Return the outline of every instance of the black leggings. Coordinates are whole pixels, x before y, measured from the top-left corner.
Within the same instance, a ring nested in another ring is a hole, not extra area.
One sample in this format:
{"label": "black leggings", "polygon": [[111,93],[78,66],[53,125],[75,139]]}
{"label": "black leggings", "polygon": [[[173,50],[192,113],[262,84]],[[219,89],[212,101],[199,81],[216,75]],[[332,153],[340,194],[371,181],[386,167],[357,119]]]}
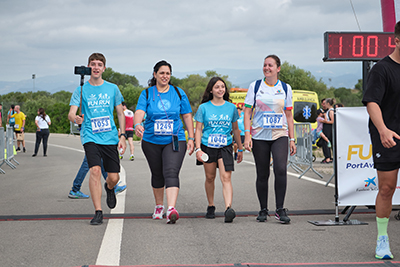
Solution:
{"label": "black leggings", "polygon": [[[324,124],[323,127],[323,132],[328,139],[331,143],[331,144],[333,148],[332,128],[332,124]],[[324,140],[321,141],[322,145],[322,148],[325,159],[332,159],[331,150],[332,149],[328,147],[328,143]]]}
{"label": "black leggings", "polygon": [[174,152],[172,147],[172,143],[165,145],[159,145],[147,142],[142,139],[142,149],[145,156],[148,162],[149,167],[152,173],[151,182],[153,188],[174,187],[179,187],[179,174],[186,151],[186,141],[179,141],[179,152]]}
{"label": "black leggings", "polygon": [[43,154],[46,155],[47,151],[47,146],[49,134],[49,129],[41,129],[40,131],[36,131],[36,139],[34,155],[35,153],[36,155],[39,149],[40,144],[43,138]]}
{"label": "black leggings", "polygon": [[276,209],[283,208],[287,185],[287,170],[288,148],[288,137],[281,137],[273,141],[256,140],[252,139],[253,148],[252,149],[256,167],[257,178],[256,183],[256,189],[261,209],[267,209],[268,197],[268,183],[270,172],[270,163],[271,153],[272,151],[273,163],[273,170],[275,178],[275,182],[274,186],[275,190]]}

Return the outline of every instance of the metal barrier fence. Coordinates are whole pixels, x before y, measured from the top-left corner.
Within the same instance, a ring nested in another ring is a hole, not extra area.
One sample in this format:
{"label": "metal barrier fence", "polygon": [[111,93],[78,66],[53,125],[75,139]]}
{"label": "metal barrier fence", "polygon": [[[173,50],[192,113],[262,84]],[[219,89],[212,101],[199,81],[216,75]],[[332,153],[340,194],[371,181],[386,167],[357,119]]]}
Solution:
{"label": "metal barrier fence", "polygon": [[[0,127],[0,167],[5,163],[5,137],[4,128],[2,127]],[[4,170],[0,168],[0,172],[0,173],[5,174],[5,172]],[[2,150],[2,154],[1,152]]]}
{"label": "metal barrier fence", "polygon": [[[324,177],[316,171],[313,167],[312,141],[313,141],[311,123],[294,123],[294,127],[297,151],[295,155],[291,156],[289,154],[288,163],[288,167],[292,167],[296,172],[302,172],[298,178],[300,179],[303,175],[311,169],[315,173],[321,178]],[[305,165],[308,167],[304,170],[297,165]]]}
{"label": "metal barrier fence", "polygon": [[18,165],[20,164],[15,160],[14,155],[14,144],[13,146],[14,138],[14,128],[12,127],[7,126],[6,131],[6,156],[5,160],[6,164],[12,168],[12,169],[16,169],[16,166],[10,161],[12,161]]}
{"label": "metal barrier fence", "polygon": [[77,129],[79,128],[78,124],[71,122],[70,123],[70,135],[80,134],[80,131]]}

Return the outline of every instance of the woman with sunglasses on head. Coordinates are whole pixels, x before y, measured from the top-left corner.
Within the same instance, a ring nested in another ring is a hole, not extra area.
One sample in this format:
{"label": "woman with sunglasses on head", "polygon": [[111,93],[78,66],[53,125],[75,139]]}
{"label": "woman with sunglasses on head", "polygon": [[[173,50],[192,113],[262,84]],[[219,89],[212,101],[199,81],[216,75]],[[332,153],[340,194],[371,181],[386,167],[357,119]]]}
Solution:
{"label": "woman with sunglasses on head", "polygon": [[[142,150],[147,160],[152,174],[151,181],[156,206],[152,215],[153,219],[162,219],[165,209],[163,204],[164,196],[164,186],[166,194],[168,207],[166,214],[167,222],[173,224],[179,219],[179,213],[175,208],[179,191],[179,173],[187,149],[191,156],[194,148],[194,133],[191,107],[188,98],[183,90],[174,86],[170,82],[172,67],[168,62],[162,60],[155,65],[153,71],[153,77],[149,81],[149,88],[142,91],[138,101],[134,117],[134,129],[137,136],[142,138]],[[189,139],[187,145],[184,128],[180,116],[183,118],[189,135]],[[147,116],[143,126],[141,124],[146,113]]]}
{"label": "woman with sunglasses on head", "polygon": [[224,81],[219,77],[213,77],[209,82],[203,95],[203,98],[195,116],[196,124],[195,136],[197,165],[204,165],[206,179],[205,184],[205,188],[208,204],[206,218],[211,219],[215,218],[215,213],[214,196],[216,172],[218,167],[222,184],[223,195],[225,202],[225,222],[230,224],[236,216],[236,212],[232,209],[233,190],[231,180],[231,175],[234,170],[234,166],[231,131],[233,131],[235,140],[238,145],[238,153],[237,162],[241,163],[243,155],[243,149],[240,137],[240,132],[238,126],[238,122],[239,116],[235,105],[230,102],[228,90]]}
{"label": "woman with sunglasses on head", "polygon": [[[281,68],[280,58],[275,55],[270,55],[265,58],[263,67],[264,79],[253,82],[249,87],[245,100],[244,118],[245,132],[245,140],[244,145],[246,149],[253,152],[256,168],[257,179],[256,180],[256,189],[261,209],[256,221],[263,222],[267,221],[268,210],[267,206],[268,198],[268,183],[270,172],[270,167],[271,153],[273,158],[273,168],[275,179],[274,187],[275,191],[275,200],[276,204],[275,217],[280,223],[289,223],[290,219],[287,215],[284,206],[287,184],[287,168],[288,150],[292,156],[296,153],[296,149],[294,135],[294,124],[292,112],[292,90],[290,85],[284,83],[278,79]],[[254,113],[252,118],[253,108]]]}
{"label": "woman with sunglasses on head", "polygon": [[43,156],[46,157],[47,155],[47,146],[49,134],[49,127],[51,124],[50,116],[46,115],[44,108],[39,108],[37,112],[38,114],[35,119],[35,123],[37,127],[36,135],[36,139],[34,153],[31,157],[35,157],[37,155],[41,141],[43,140]]}

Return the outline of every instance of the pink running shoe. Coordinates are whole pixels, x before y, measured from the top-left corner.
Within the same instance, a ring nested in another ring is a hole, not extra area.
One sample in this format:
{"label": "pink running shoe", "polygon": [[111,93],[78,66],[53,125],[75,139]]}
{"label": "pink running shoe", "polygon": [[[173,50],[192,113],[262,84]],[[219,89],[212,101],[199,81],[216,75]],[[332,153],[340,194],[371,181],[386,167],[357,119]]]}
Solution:
{"label": "pink running shoe", "polygon": [[154,212],[152,216],[153,219],[161,219],[159,220],[163,219],[164,210],[164,206],[162,205],[156,205],[154,211]]}
{"label": "pink running shoe", "polygon": [[177,210],[173,207],[169,209],[168,208],[167,215],[167,224],[175,224],[175,223],[179,218],[179,214]]}

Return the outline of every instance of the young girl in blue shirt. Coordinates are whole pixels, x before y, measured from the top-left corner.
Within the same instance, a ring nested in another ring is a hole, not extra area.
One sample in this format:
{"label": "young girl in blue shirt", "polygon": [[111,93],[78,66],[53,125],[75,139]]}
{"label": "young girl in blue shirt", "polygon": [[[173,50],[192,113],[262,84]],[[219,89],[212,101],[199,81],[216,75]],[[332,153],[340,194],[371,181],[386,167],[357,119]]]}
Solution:
{"label": "young girl in blue shirt", "polygon": [[[206,218],[212,219],[215,218],[214,192],[215,188],[216,169],[219,168],[220,175],[223,188],[223,193],[225,204],[225,222],[230,224],[236,216],[235,212],[232,208],[233,190],[231,180],[231,175],[234,170],[234,165],[232,145],[232,137],[231,132],[233,131],[234,137],[239,148],[237,162],[240,163],[243,158],[243,148],[237,121],[239,116],[235,105],[229,102],[229,93],[223,80],[219,77],[213,77],[209,82],[204,93],[202,101],[195,116],[196,124],[195,139],[196,149],[195,151],[198,165],[204,164],[205,175],[206,177],[205,187],[208,203]],[[208,158],[204,154],[208,154]]]}

